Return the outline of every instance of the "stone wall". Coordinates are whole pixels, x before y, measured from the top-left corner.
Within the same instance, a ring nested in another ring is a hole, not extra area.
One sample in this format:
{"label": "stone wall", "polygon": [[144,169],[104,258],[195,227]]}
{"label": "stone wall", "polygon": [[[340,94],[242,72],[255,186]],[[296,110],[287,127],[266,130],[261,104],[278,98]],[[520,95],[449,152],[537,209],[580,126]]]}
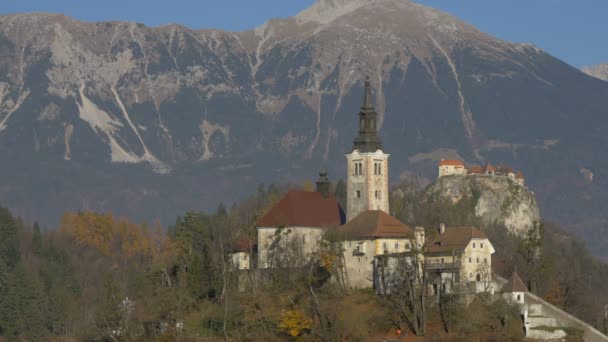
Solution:
{"label": "stone wall", "polygon": [[313,253],[318,250],[319,244],[323,237],[324,231],[322,228],[308,227],[287,227],[283,228],[263,227],[258,227],[257,231],[258,243],[258,268],[267,268],[280,263],[283,267],[296,267],[306,262]]}

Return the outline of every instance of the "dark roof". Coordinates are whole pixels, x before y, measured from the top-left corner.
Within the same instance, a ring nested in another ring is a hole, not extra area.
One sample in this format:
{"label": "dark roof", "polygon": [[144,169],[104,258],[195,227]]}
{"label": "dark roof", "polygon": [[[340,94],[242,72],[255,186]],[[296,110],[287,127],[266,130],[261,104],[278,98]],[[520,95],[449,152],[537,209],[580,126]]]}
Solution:
{"label": "dark roof", "polygon": [[257,250],[257,244],[248,239],[244,238],[240,238],[242,239],[237,239],[232,241],[229,246],[230,250],[232,253],[243,252],[249,253],[253,249],[254,251]]}
{"label": "dark roof", "polygon": [[256,222],[256,227],[293,227],[297,226],[306,227],[317,227],[326,228],[339,226],[344,223],[345,214],[334,196],[329,196],[325,199],[322,194],[318,192],[291,191],[277,203],[272,208],[269,212]]}
{"label": "dark roof", "polygon": [[480,166],[472,166],[469,168],[469,172],[471,173],[480,174],[484,172],[484,167]]}
{"label": "dark roof", "polygon": [[517,273],[514,272],[512,276],[507,283],[503,287],[502,291],[506,293],[519,292],[528,292],[527,288],[517,274]]}
{"label": "dark roof", "polygon": [[408,226],[381,210],[374,210],[362,212],[346,224],[336,229],[339,238],[346,240],[365,238],[376,238],[380,237],[389,238],[414,238],[413,230]]}
{"label": "dark roof", "polygon": [[446,227],[444,234],[437,234],[427,245],[428,252],[435,253],[458,251],[463,251],[472,239],[476,238],[483,239],[487,239],[487,235],[481,231],[474,227]]}

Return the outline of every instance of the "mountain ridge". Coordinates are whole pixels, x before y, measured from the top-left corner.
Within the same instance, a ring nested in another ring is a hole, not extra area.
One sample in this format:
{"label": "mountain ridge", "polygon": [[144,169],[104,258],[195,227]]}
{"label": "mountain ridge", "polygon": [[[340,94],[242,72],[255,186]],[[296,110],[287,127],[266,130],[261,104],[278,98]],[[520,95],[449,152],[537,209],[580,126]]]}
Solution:
{"label": "mountain ridge", "polygon": [[[607,229],[602,211],[593,205],[608,196],[604,161],[593,151],[607,143],[602,132],[608,124],[602,117],[608,86],[529,44],[511,43],[492,37],[445,13],[416,4],[391,1],[356,1],[360,6],[324,22],[277,18],[249,31],[193,30],[176,24],[151,28],[131,22],[83,22],[61,15],[0,15],[0,153],[8,164],[0,173],[0,199],[19,213],[48,223],[57,222],[60,211],[82,208],[114,212],[141,220],[158,218],[167,223],[188,208],[212,208],[220,201],[234,201],[253,191],[258,182],[293,183],[312,178],[323,164],[335,179],[344,177],[344,156],[356,132],[356,116],[362,100],[362,79],[370,75],[385,148],[391,155],[391,182],[408,174],[433,179],[437,159],[455,155],[470,163],[506,163],[524,171],[529,185],[537,191],[542,212],[591,236]],[[416,11],[440,12],[434,24]],[[559,180],[566,180],[567,196],[562,199],[560,192]],[[299,13],[300,18],[314,18],[314,9]],[[316,3],[327,7],[337,2],[327,1]]]}

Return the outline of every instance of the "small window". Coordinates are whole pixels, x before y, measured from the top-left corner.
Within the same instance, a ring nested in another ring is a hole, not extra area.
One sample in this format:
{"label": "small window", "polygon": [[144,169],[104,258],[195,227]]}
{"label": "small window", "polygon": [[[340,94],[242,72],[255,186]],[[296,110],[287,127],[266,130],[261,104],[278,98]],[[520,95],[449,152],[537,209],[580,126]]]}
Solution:
{"label": "small window", "polygon": [[520,301],[521,299],[521,295],[518,294],[517,297],[517,301]]}
{"label": "small window", "polygon": [[476,248],[476,243],[473,243],[473,248]]}
{"label": "small window", "polygon": [[356,198],[360,198],[361,197],[361,193],[360,190],[356,190]]}
{"label": "small window", "polygon": [[374,174],[378,174],[378,164],[376,163],[374,163]]}
{"label": "small window", "polygon": [[444,258],[441,258],[441,262],[442,264],[445,263],[444,260]]}
{"label": "small window", "polygon": [[478,259],[477,257],[476,262],[479,263],[479,258]]}
{"label": "small window", "polygon": [[487,258],[484,258],[484,264],[487,264]]}
{"label": "small window", "polygon": [[362,175],[363,173],[362,163],[359,163],[359,175]]}
{"label": "small window", "polygon": [[382,164],[380,163],[378,163],[378,175],[382,175]]}
{"label": "small window", "polygon": [[472,263],[472,258],[469,258],[469,263]]}
{"label": "small window", "polygon": [[480,248],[483,248],[483,243],[480,243]]}
{"label": "small window", "polygon": [[386,250],[388,249],[388,245],[385,241],[383,244],[383,249]]}
{"label": "small window", "polygon": [[400,247],[400,244],[399,243],[395,243],[395,248],[397,251]]}

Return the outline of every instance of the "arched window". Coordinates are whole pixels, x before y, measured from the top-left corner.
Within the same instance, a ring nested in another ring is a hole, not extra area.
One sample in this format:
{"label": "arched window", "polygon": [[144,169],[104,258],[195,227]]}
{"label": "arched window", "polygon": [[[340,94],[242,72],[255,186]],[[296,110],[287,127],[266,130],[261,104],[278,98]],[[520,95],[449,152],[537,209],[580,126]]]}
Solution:
{"label": "arched window", "polygon": [[476,277],[477,282],[478,281],[481,281],[481,277],[479,273],[478,273]]}
{"label": "arched window", "polygon": [[359,163],[359,173],[361,176],[363,172],[362,163]]}
{"label": "arched window", "polygon": [[378,165],[378,173],[376,174],[381,175],[382,173],[382,168],[381,164],[382,165],[381,163],[377,163]]}
{"label": "arched window", "polygon": [[376,163],[374,163],[374,174],[378,174],[378,164]]}

